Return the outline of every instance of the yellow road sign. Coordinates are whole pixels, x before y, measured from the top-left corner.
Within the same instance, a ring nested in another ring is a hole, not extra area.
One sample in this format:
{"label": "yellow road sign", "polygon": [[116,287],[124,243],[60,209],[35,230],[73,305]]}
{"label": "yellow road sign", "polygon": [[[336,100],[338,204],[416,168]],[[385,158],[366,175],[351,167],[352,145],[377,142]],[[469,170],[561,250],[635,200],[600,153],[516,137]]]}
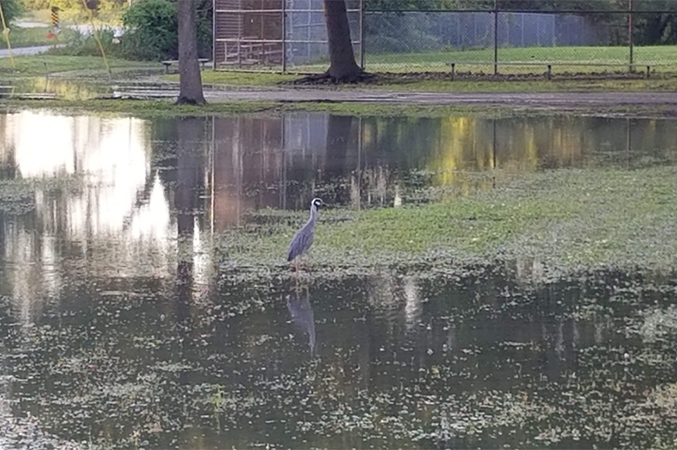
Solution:
{"label": "yellow road sign", "polygon": [[59,25],[59,8],[57,7],[52,7],[51,10],[51,20],[53,27],[58,27]]}

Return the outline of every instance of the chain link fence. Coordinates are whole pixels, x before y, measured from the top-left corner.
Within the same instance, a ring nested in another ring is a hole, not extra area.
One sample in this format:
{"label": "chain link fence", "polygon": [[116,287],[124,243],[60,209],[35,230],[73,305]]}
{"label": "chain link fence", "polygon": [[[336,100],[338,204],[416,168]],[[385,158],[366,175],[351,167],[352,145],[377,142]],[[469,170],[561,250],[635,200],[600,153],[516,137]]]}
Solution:
{"label": "chain link fence", "polygon": [[364,67],[371,72],[457,72],[517,74],[522,73],[582,73],[641,70],[648,75],[657,71],[675,71],[677,65],[677,2],[632,0],[599,2],[526,0],[518,1],[465,2],[468,8],[414,10],[398,9],[396,0],[388,8],[364,11]]}
{"label": "chain link fence", "polygon": [[[436,72],[502,74],[625,72],[638,71],[647,74],[677,71],[677,0],[453,0],[347,0],[347,6],[353,44],[357,61],[369,72],[412,73]],[[228,70],[237,69],[316,73],[323,72],[329,65],[327,38],[323,12],[323,0],[215,0],[215,67]],[[443,5],[453,5],[454,9],[443,9]]]}
{"label": "chain link fence", "polygon": [[[321,72],[327,69],[328,61],[328,41],[322,0],[214,0],[213,57],[216,70],[266,70],[304,72]],[[359,52],[362,46],[362,36],[364,12],[363,7],[363,0],[345,0],[352,41],[357,57],[361,60]]]}

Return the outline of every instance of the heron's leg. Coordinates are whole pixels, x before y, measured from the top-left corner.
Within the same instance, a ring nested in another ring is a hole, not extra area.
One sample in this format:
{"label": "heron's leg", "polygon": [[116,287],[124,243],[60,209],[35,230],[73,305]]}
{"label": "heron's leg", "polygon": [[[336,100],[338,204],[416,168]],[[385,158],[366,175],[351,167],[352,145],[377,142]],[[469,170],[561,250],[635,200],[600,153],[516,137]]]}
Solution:
{"label": "heron's leg", "polygon": [[293,272],[293,277],[297,285],[298,285],[298,260],[297,257],[294,261],[294,265],[295,269]]}

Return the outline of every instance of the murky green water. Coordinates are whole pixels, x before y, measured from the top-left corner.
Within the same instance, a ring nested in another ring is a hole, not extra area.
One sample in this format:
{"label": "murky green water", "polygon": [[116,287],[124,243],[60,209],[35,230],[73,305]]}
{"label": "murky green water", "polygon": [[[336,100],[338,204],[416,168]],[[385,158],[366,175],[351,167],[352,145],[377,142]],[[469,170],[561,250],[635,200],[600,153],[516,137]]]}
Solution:
{"label": "murky green water", "polygon": [[425,200],[428,188],[449,186],[456,190],[491,189],[498,171],[520,172],[566,167],[636,167],[673,161],[677,150],[676,121],[540,117],[496,120],[468,117],[442,119],[362,118],[299,113],[272,118],[227,118],[141,120],[23,112],[0,116],[0,183],[0,448],[98,448],[236,448],[264,446],[279,448],[517,448],[668,447],[677,439],[677,351],[677,284],[674,277],[646,272],[587,272],[543,285],[539,261],[518,261],[435,276],[384,270],[358,276],[306,275],[297,280],[274,273],[238,276],[210,251],[217,233],[255,220],[247,212],[262,208],[303,209],[313,194],[340,208],[384,207]]}

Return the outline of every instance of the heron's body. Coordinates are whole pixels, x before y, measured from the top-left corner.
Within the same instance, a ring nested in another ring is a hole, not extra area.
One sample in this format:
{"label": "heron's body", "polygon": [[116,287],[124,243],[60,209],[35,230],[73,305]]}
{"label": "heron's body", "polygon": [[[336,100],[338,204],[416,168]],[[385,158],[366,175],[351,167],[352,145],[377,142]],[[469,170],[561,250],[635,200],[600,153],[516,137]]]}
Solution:
{"label": "heron's body", "polygon": [[[311,202],[310,217],[306,223],[293,237],[288,249],[287,257],[287,261],[290,262],[298,258],[308,251],[308,249],[312,246],[314,239],[314,231],[318,215],[318,208],[323,204],[321,199],[316,198]],[[298,259],[296,265],[298,270]]]}

